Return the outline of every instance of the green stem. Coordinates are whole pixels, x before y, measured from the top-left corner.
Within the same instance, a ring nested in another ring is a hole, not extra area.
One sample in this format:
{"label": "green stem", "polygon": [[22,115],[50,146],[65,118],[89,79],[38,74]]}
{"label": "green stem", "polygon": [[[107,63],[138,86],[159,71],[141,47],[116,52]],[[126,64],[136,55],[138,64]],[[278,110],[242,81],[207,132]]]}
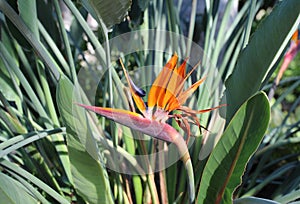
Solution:
{"label": "green stem", "polygon": [[67,75],[70,76],[71,74],[70,68],[64,57],[61,52],[56,45],[52,38],[42,24],[39,22],[38,24],[39,30],[42,36],[46,42],[50,49],[51,49],[55,56]]}
{"label": "green stem", "polygon": [[188,35],[188,39],[186,53],[186,57],[190,56],[191,46],[193,42],[192,40],[193,38],[195,24],[196,14],[197,4],[197,0],[193,0],[192,3],[192,7],[190,19],[189,30]]}
{"label": "green stem", "polygon": [[251,0],[251,3],[249,13],[247,20],[246,30],[245,33],[244,37],[243,48],[245,48],[248,43],[250,36],[253,20],[256,13],[255,11],[256,5],[256,0]]}
{"label": "green stem", "polygon": [[[44,119],[49,119],[48,115],[45,110],[29,83],[23,74],[18,68],[16,64],[9,54],[4,45],[0,41],[0,56],[7,62],[9,66],[13,71],[16,75],[20,81],[28,95],[32,101],[35,105],[36,111],[41,115],[39,116],[46,118]],[[1,6],[1,2],[0,4]]]}
{"label": "green stem", "polygon": [[57,14],[58,20],[59,25],[63,40],[65,48],[66,48],[67,56],[70,67],[71,73],[71,77],[73,82],[75,81],[77,77],[76,76],[76,71],[72,54],[69,41],[67,35],[64,25],[63,18],[62,20],[62,15],[58,1],[53,1],[55,9]]}
{"label": "green stem", "polygon": [[26,56],[24,52],[18,43],[15,42],[15,47],[19,57],[21,61],[24,66],[24,68],[30,79],[32,83],[35,88],[35,90],[37,93],[42,104],[44,105],[46,104],[45,97],[45,96],[37,78],[34,73],[33,70],[30,65]]}

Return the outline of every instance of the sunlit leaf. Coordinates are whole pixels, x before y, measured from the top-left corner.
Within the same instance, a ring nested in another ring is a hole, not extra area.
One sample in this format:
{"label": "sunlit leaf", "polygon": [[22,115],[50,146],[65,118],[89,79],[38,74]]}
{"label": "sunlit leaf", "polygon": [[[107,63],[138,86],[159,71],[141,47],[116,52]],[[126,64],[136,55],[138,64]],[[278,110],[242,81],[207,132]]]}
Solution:
{"label": "sunlit leaf", "polygon": [[129,0],[82,0],[83,3],[88,10],[93,14],[96,19],[100,17],[108,28],[109,28],[116,24],[120,23],[123,20],[127,13],[131,5],[131,1]]}
{"label": "sunlit leaf", "polygon": [[281,1],[274,9],[268,17],[264,20],[250,39],[249,43],[240,55],[236,65],[232,74],[225,83],[226,89],[226,99],[228,104],[226,117],[229,121],[243,102],[244,102],[256,92],[258,91],[265,76],[270,68],[278,59],[283,50],[284,49],[299,23],[300,19],[299,15],[300,5],[298,0],[292,0],[288,1]]}
{"label": "sunlit leaf", "polygon": [[0,172],[0,202],[3,203],[7,204],[26,203],[24,204],[31,203],[36,203],[38,202],[22,184],[8,176]]}
{"label": "sunlit leaf", "polygon": [[221,138],[212,152],[204,169],[198,194],[198,203],[224,203],[232,203],[232,193],[241,182],[241,177],[245,169],[247,163],[250,157],[255,151],[260,143],[269,123],[270,113],[270,109],[268,100],[265,94],[260,92],[245,102],[234,116]]}
{"label": "sunlit leaf", "polygon": [[[106,170],[101,164],[103,162],[98,154],[98,150],[89,126],[88,120],[82,108],[73,105],[74,95],[77,92],[74,92],[75,87],[66,77],[62,77],[59,82],[57,90],[57,102],[63,121],[67,128],[67,142],[72,173],[75,189],[79,194],[90,203],[113,203],[108,177]],[[74,111],[80,116],[75,118],[73,112]]]}

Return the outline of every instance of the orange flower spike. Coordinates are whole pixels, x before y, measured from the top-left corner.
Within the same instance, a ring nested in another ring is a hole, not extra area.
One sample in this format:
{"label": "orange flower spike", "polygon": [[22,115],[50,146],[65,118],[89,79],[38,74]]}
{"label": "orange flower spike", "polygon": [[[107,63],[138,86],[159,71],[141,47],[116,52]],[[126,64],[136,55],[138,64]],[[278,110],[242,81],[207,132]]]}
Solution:
{"label": "orange flower spike", "polygon": [[187,171],[189,187],[190,202],[193,202],[195,197],[194,178],[193,168],[187,146],[182,136],[171,126],[166,123],[162,123],[158,121],[146,118],[137,113],[125,110],[119,109],[107,108],[91,106],[76,103],[76,105],[80,106],[86,109],[94,112],[123,125],[149,135],[158,139],[165,141],[174,143],[177,147],[182,161],[184,164]]}
{"label": "orange flower spike", "polygon": [[[186,67],[187,59],[177,68],[176,66],[178,58],[176,52],[167,63],[154,81],[150,89],[148,96],[148,109],[141,97],[145,95],[144,91],[136,86],[130,78],[122,62],[121,63],[131,94],[136,105],[142,115],[137,113],[125,110],[89,106],[78,104],[80,106],[97,113],[116,122],[161,140],[174,143],[177,147],[181,157],[181,159],[184,163],[186,168],[189,182],[190,199],[191,203],[194,199],[195,192],[194,185],[194,175],[192,165],[187,146],[182,136],[171,126],[165,121],[169,118],[174,118],[188,134],[188,138],[190,135],[190,123],[195,124],[200,128],[202,127],[197,116],[197,114],[205,113],[224,106],[224,104],[217,107],[201,110],[193,110],[187,107],[183,106],[184,103],[203,82],[205,77],[195,83],[186,90],[184,90],[184,84],[187,79],[198,66],[200,62],[188,73],[186,75]],[[177,110],[181,112],[180,114],[170,114],[172,110]]]}
{"label": "orange flower spike", "polygon": [[172,57],[167,63],[157,77],[153,83],[153,84],[150,89],[148,97],[148,108],[151,115],[152,110],[155,105],[158,105],[159,98],[160,98],[164,95],[166,87],[172,73],[172,70],[175,68],[178,58],[177,54],[175,53]]}
{"label": "orange flower spike", "polygon": [[135,86],[132,81],[127,72],[122,61],[120,60],[121,65],[125,75],[130,91],[134,101],[137,107],[141,113],[145,116],[146,108],[146,106],[143,100],[136,92],[136,91],[133,86]]}

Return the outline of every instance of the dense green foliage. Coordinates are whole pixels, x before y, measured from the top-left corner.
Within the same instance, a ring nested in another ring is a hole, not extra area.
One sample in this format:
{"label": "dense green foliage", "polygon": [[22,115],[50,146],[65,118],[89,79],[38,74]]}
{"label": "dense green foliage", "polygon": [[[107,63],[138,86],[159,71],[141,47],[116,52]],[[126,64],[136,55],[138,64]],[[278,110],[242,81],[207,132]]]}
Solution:
{"label": "dense green foliage", "polygon": [[[77,102],[106,107],[115,107],[128,110],[132,108],[126,90],[127,85],[118,58],[122,59],[134,81],[148,92],[152,80],[173,53],[177,52],[180,58],[190,57],[189,69],[196,64],[198,70],[192,74],[190,84],[205,75],[207,78],[186,105],[196,110],[212,107],[225,103],[227,107],[198,116],[204,128],[201,132],[194,126],[191,130],[193,137],[188,145],[194,170],[196,195],[195,203],[286,203],[300,200],[300,95],[299,54],[289,65],[278,85],[273,85],[291,39],[300,22],[299,12],[300,8],[299,0],[285,0],[272,4],[258,0],[248,1],[228,0],[223,9],[221,1],[191,1],[189,6],[181,1],[114,0],[46,1],[16,0],[12,1],[0,0],[0,203],[185,203],[189,202],[187,183],[188,179],[182,162],[172,158],[177,152],[171,145],[159,140],[142,135],[138,132],[86,111],[75,104]],[[154,155],[162,149],[168,149],[167,153],[145,159],[139,155]],[[171,118],[170,123],[186,138],[187,136]],[[204,10],[199,10],[196,2],[203,2]],[[164,162],[169,164],[160,168]],[[189,11],[187,17],[184,11]]]}

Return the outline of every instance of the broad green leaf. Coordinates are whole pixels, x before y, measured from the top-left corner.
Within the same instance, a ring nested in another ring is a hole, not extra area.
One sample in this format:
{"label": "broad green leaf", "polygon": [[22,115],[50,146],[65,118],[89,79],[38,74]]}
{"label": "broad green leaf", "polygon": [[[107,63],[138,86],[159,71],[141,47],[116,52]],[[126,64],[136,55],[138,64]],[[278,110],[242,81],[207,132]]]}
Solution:
{"label": "broad green leaf", "polygon": [[22,184],[8,176],[0,172],[0,203],[11,204],[22,203],[27,204],[36,203],[38,202],[31,194]]}
{"label": "broad green leaf", "polygon": [[232,74],[225,83],[226,89],[225,93],[228,106],[226,116],[229,121],[240,106],[251,96],[258,91],[264,78],[270,69],[278,59],[299,23],[300,19],[299,15],[300,7],[299,0],[290,0],[288,1],[281,1],[274,9],[271,13],[261,24],[250,39],[249,43],[240,55],[236,65]]}
{"label": "broad green leaf", "polygon": [[100,162],[93,159],[85,150],[84,146],[72,135],[68,133],[67,137],[68,147],[71,164],[71,169],[73,177],[75,187],[80,196],[90,203],[113,203],[112,197],[111,195],[109,183],[108,176],[105,169]]}
{"label": "broad green leaf", "polygon": [[270,115],[270,108],[268,100],[265,94],[261,92],[252,97],[244,103],[235,115],[224,132],[216,146],[213,150],[204,169],[198,194],[197,203],[232,203],[232,193],[241,182],[241,176],[242,176],[248,161],[251,156],[255,151],[260,143],[263,136],[268,126]]}
{"label": "broad green leaf", "polygon": [[109,28],[116,24],[120,23],[124,18],[128,11],[131,5],[131,0],[82,0],[83,3],[87,9],[96,19],[98,18],[102,19],[105,25]]}
{"label": "broad green leaf", "polygon": [[85,114],[83,109],[73,104],[75,100],[75,94],[79,93],[73,84],[66,77],[62,77],[59,82],[57,90],[57,101],[59,110],[64,123],[67,128],[67,142],[72,173],[75,189],[80,195],[90,203],[113,203],[113,200],[110,188],[108,177],[106,170],[102,165],[102,158],[99,156],[96,142],[92,136],[87,116]]}
{"label": "broad green leaf", "polygon": [[24,22],[31,31],[35,36],[35,37],[39,38],[38,25],[37,11],[36,0],[18,0],[18,7],[20,15]]}

